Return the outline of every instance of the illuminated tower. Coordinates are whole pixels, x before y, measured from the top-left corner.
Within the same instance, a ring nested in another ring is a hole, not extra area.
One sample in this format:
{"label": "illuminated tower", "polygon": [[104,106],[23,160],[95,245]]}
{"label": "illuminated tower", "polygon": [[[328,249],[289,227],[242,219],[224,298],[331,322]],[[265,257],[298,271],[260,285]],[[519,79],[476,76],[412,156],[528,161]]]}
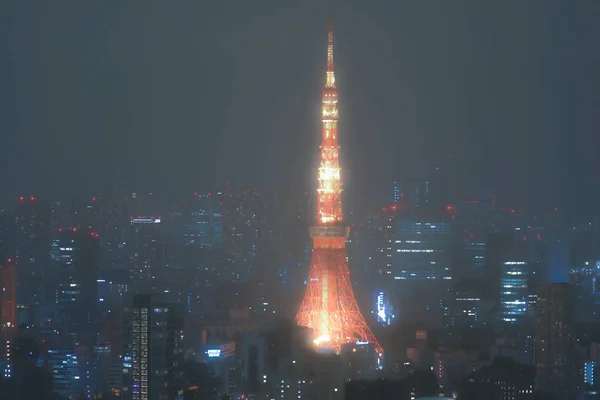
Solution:
{"label": "illuminated tower", "polygon": [[343,224],[342,199],[342,185],[337,132],[338,111],[337,106],[338,96],[335,84],[333,54],[333,25],[330,20],[328,36],[326,84],[322,95],[322,138],[320,164],[318,176],[319,183],[316,222],[315,226],[310,228],[310,233],[313,240],[313,252],[306,291],[296,318],[298,325],[312,328],[316,334],[315,344],[321,348],[329,348],[339,352],[341,344],[359,341],[375,343],[378,353],[382,353],[381,347],[372,333],[361,313],[354,297],[347,262],[345,245],[350,229]]}

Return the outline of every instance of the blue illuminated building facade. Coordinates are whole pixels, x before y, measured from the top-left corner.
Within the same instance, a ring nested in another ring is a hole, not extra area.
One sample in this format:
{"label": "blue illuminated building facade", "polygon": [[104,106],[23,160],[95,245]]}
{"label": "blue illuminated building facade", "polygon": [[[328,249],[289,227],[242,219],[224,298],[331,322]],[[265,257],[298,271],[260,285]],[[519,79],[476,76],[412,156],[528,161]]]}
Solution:
{"label": "blue illuminated building facade", "polygon": [[597,364],[596,361],[588,361],[584,363],[584,383],[587,385],[594,386],[595,382],[594,376]]}
{"label": "blue illuminated building facade", "polygon": [[10,361],[6,361],[2,360],[1,362],[0,360],[0,373],[2,378],[5,379],[10,379],[12,376],[12,366]]}
{"label": "blue illuminated building facade", "polygon": [[524,261],[505,261],[502,265],[500,283],[500,317],[503,322],[511,324],[516,324],[521,319],[527,315],[528,294],[528,263]]}
{"label": "blue illuminated building facade", "polygon": [[66,398],[75,398],[84,392],[84,387],[81,372],[81,366],[77,356],[72,350],[58,349],[50,349],[47,353],[48,360],[47,363],[52,371],[53,391]]}
{"label": "blue illuminated building facade", "polygon": [[380,324],[385,325],[391,325],[392,321],[395,317],[393,313],[393,308],[391,304],[387,295],[382,291],[377,294],[376,298],[375,311],[377,316],[377,320]]}

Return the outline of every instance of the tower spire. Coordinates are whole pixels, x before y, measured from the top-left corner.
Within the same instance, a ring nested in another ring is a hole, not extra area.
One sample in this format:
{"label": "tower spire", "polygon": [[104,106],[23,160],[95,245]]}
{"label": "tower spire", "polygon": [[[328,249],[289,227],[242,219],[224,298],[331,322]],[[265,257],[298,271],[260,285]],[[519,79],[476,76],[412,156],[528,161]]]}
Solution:
{"label": "tower spire", "polygon": [[333,19],[330,17],[328,25],[328,35],[327,58],[327,74],[326,87],[333,88],[335,87],[334,67],[333,38]]}

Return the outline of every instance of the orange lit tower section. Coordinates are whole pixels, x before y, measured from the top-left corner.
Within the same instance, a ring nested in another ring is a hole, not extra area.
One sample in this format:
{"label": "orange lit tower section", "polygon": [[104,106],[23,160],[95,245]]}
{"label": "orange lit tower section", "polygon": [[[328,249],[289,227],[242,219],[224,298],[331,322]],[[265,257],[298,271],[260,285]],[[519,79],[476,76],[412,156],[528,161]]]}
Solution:
{"label": "orange lit tower section", "polygon": [[333,50],[333,23],[329,21],[326,82],[322,98],[322,133],[321,156],[318,178],[318,197],[316,223],[309,231],[313,240],[313,252],[306,291],[296,318],[298,325],[314,329],[316,337],[314,343],[320,348],[328,348],[338,352],[342,344],[359,341],[374,343],[379,354],[382,355],[382,349],[368,326],[359,309],[353,293],[347,262],[345,245],[350,229],[343,224],[341,168],[339,161],[339,149],[337,132],[338,112],[337,106],[338,96],[335,84]]}

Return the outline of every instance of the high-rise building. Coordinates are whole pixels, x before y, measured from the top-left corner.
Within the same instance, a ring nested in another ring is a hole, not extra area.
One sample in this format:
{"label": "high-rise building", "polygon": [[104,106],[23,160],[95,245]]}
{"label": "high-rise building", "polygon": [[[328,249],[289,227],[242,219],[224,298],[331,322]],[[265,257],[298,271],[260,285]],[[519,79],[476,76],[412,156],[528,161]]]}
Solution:
{"label": "high-rise building", "polygon": [[157,217],[139,217],[137,218],[131,218],[131,236],[128,244],[129,248],[131,271],[131,277],[135,291],[140,292],[146,291],[151,292],[153,289],[153,282],[156,272],[166,267],[166,244],[162,233],[160,229],[161,225],[161,218]]}
{"label": "high-rise building", "polygon": [[50,227],[52,232],[58,232],[59,228],[69,225],[69,217],[67,208],[64,203],[57,201],[53,201],[50,205]]}
{"label": "high-rise building", "polygon": [[462,242],[459,241],[460,236],[453,221],[439,218],[426,218],[426,215],[407,215],[401,211],[395,211],[390,214],[386,227],[385,268],[382,275],[382,287],[387,293],[392,305],[396,308],[398,318],[421,318],[424,311],[431,311],[430,316],[437,321],[431,323],[441,323],[441,311],[449,305],[443,305],[455,280]]}
{"label": "high-rise building", "polygon": [[32,196],[21,196],[18,203],[15,220],[15,242],[16,246],[15,259],[18,265],[19,271],[18,298],[23,307],[23,314],[30,323],[41,324],[41,310],[50,302],[52,291],[45,277],[50,261],[50,227],[49,208],[47,204]]}
{"label": "high-rise building", "polygon": [[82,231],[76,228],[60,229],[58,236],[58,256],[55,262],[52,280],[55,286],[55,292],[56,314],[59,324],[68,325],[72,324],[88,328],[97,316],[96,310],[97,296],[97,277],[100,262],[99,237],[98,233]]}
{"label": "high-rise building", "polygon": [[359,379],[376,379],[378,366],[376,348],[374,343],[358,342],[352,343],[347,343],[342,346],[340,353],[341,363],[344,369],[344,376],[346,380]]}
{"label": "high-rise building", "polygon": [[15,241],[15,218],[12,214],[7,213],[3,210],[0,210],[0,260],[5,260],[10,257],[15,257],[16,246]]}
{"label": "high-rise building", "polygon": [[487,300],[486,292],[489,290],[489,285],[484,279],[463,279],[455,283],[452,292],[452,296],[449,302],[450,306],[449,315],[450,317],[446,325],[462,328],[474,327],[485,322],[485,313],[483,311],[487,307],[491,308],[493,303]]}
{"label": "high-rise building", "polygon": [[493,223],[492,223],[496,208],[496,199],[494,194],[484,193],[477,193],[466,196],[458,203],[457,207],[460,211],[459,219],[461,220],[464,231],[467,235],[466,240],[472,235],[471,239],[475,239],[484,237],[493,230]]}
{"label": "high-rise building", "polygon": [[348,262],[349,268],[351,272],[354,284],[360,285],[362,291],[369,293],[368,301],[372,300],[372,293],[378,293],[383,288],[382,284],[387,277],[384,274],[387,258],[387,254],[386,250],[387,245],[385,225],[387,221],[385,217],[381,215],[373,215],[368,217],[359,224],[355,225],[347,244]]}
{"label": "high-rise building", "polygon": [[407,180],[395,181],[391,184],[392,203],[404,203],[408,204],[410,208],[417,209],[426,209],[432,207],[433,203],[431,188],[431,181],[427,179],[405,179]]}
{"label": "high-rise building", "polygon": [[219,208],[217,197],[210,194],[197,194],[195,201],[191,201],[190,208],[185,215],[184,236],[184,245],[194,245],[202,247],[210,247],[219,246],[223,240],[222,214]]}
{"label": "high-rise building", "polygon": [[4,265],[0,265],[0,366],[4,365],[4,378],[10,378],[12,374],[12,348],[13,340],[17,331],[17,272],[12,259],[8,259]]}
{"label": "high-rise building", "polygon": [[16,228],[17,245],[16,258],[19,264],[20,274],[23,278],[31,276],[44,276],[44,268],[48,265],[50,245],[50,216],[49,209],[46,204],[33,197],[21,196],[19,200],[15,222]]}
{"label": "high-rise building", "polygon": [[484,240],[466,240],[464,247],[466,258],[469,263],[469,267],[468,271],[470,276],[477,275],[475,276],[481,277],[483,276],[483,272],[485,265],[485,250],[486,244]]}
{"label": "high-rise building", "polygon": [[453,225],[449,222],[406,219],[398,218],[395,222],[395,235],[389,239],[388,246],[391,275],[394,280],[452,280],[452,275],[451,267],[457,244]]}
{"label": "high-rise building", "polygon": [[177,398],[177,388],[175,380],[180,371],[182,359],[182,325],[173,306],[154,302],[151,295],[135,295],[133,301],[133,305],[131,313],[131,334],[129,348],[124,358],[126,368],[131,369],[130,381],[124,383],[124,398],[136,400],[165,400]]}
{"label": "high-rise building", "polygon": [[576,340],[573,333],[573,308],[571,288],[568,283],[549,283],[541,286],[538,291],[537,304],[537,327],[535,347],[535,363],[537,371],[536,380],[536,389],[542,392],[556,395],[561,399],[572,399],[577,398],[578,388],[583,381],[580,374],[583,361],[579,365],[576,348]]}
{"label": "high-rise building", "polygon": [[[578,233],[573,235],[573,241],[565,234],[550,234],[546,243],[546,252],[547,256],[546,263],[547,267],[544,275],[548,281],[556,283],[569,281],[569,272],[574,263],[571,261],[576,257],[572,257],[570,253],[572,243],[574,246],[581,245],[585,246],[585,235]],[[597,253],[597,240],[594,243],[594,249]],[[594,239],[598,239],[598,235],[589,234]],[[583,239],[581,243],[576,239]],[[595,257],[589,259],[595,261]]]}
{"label": "high-rise building", "polygon": [[298,325],[310,328],[314,331],[315,337],[314,343],[319,348],[331,349],[339,353],[341,345],[359,340],[375,344],[377,353],[382,354],[383,351],[361,313],[355,299],[347,263],[346,248],[346,241],[349,235],[349,227],[345,226],[343,219],[341,170],[340,166],[337,123],[338,119],[338,93],[335,85],[333,47],[333,25],[330,20],[328,37],[326,82],[322,97],[322,138],[320,162],[316,223],[310,230],[313,241],[313,252],[306,291],[296,318]]}
{"label": "high-rise building", "polygon": [[503,278],[503,272],[507,271],[505,262],[524,262],[527,264],[518,264],[527,275],[530,280],[532,276],[531,269],[532,252],[529,242],[513,232],[504,233],[488,235],[486,239],[484,277],[486,279],[494,285],[493,292],[496,296],[495,300],[499,302],[502,290],[501,281]]}
{"label": "high-rise building", "polygon": [[266,241],[270,238],[271,232],[268,222],[271,205],[267,199],[268,196],[263,196],[255,189],[245,190],[240,193],[233,192],[230,186],[220,194],[222,213],[223,241],[224,247],[230,258],[230,279],[234,281],[245,282],[256,278],[257,263],[256,258],[259,251],[264,247]]}
{"label": "high-rise building", "polygon": [[47,350],[46,360],[47,366],[52,370],[52,390],[64,398],[75,398],[79,396],[84,392],[83,377],[82,373],[83,367],[81,361],[75,352],[70,348],[53,348]]}
{"label": "high-rise building", "polygon": [[97,209],[97,228],[93,229],[99,233],[101,253],[101,265],[102,269],[121,269],[127,266],[126,258],[123,253],[122,248],[122,244],[124,241],[124,229],[129,221],[127,219],[124,208],[124,197],[119,194],[116,190],[108,191],[102,190],[98,196],[91,199],[91,205]]}
{"label": "high-rise building", "polygon": [[17,323],[17,272],[12,259],[8,259],[4,265],[0,265],[0,316],[0,330],[3,328],[12,328],[16,327]]}
{"label": "high-rise building", "polygon": [[528,315],[527,309],[529,297],[528,284],[528,264],[526,261],[514,260],[503,262],[502,266],[500,282],[500,318],[503,323],[516,324],[522,319]]}

